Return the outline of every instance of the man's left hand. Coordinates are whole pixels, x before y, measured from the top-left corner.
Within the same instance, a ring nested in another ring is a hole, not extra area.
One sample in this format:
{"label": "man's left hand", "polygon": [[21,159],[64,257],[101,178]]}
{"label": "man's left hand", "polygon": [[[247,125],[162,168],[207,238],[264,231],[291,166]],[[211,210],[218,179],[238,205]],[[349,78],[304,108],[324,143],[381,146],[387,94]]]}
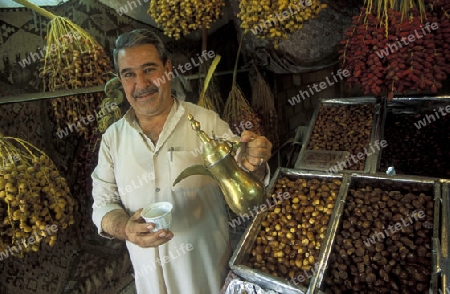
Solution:
{"label": "man's left hand", "polygon": [[270,159],[271,155],[272,144],[266,137],[258,135],[250,131],[247,130],[241,133],[241,142],[245,143],[242,150],[241,165],[246,169],[251,172],[256,174],[260,178],[264,178],[266,169],[266,162]]}

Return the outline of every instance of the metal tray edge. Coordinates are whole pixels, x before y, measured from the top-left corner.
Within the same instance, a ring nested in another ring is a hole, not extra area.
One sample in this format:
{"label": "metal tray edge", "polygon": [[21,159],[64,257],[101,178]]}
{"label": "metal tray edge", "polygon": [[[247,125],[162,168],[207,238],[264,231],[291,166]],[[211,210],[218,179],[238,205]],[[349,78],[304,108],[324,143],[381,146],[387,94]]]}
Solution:
{"label": "metal tray edge", "polygon": [[[356,173],[352,173],[347,179],[344,175],[346,189],[346,193],[342,199],[339,210],[339,219],[334,221],[335,229],[334,236],[329,236],[330,240],[326,240],[327,244],[330,248],[329,249],[328,256],[324,256],[324,262],[318,272],[320,273],[321,277],[320,282],[318,279],[311,290],[314,290],[306,294],[320,294],[324,293],[321,289],[323,286],[323,280],[326,268],[326,264],[329,260],[329,256],[334,245],[336,234],[343,216],[343,212],[345,205],[345,200],[349,189],[354,179],[370,179],[387,180],[404,181],[410,183],[417,183],[419,182],[433,185],[434,200],[436,204],[434,208],[434,218],[432,242],[432,250],[433,254],[432,261],[432,266],[435,273],[431,275],[430,288],[431,286],[430,293],[438,293],[438,283],[436,270],[444,265],[438,262],[437,257],[437,252],[439,249],[433,241],[436,237],[436,233],[438,232],[440,207],[441,196],[439,179],[427,177],[402,175],[398,176],[389,176],[377,174],[373,175]],[[437,212],[438,217],[435,216]],[[437,238],[439,238],[438,234]]]}
{"label": "metal tray edge", "polygon": [[437,293],[439,286],[439,274],[440,276],[445,265],[442,259],[441,242],[439,230],[440,228],[440,223],[441,201],[442,201],[441,194],[441,185],[437,179],[435,180],[434,191],[435,200],[434,213],[433,235],[432,242],[433,258],[432,262],[434,266],[434,270],[435,274],[431,278],[431,289],[432,293]]}
{"label": "metal tray edge", "polygon": [[441,230],[441,247],[443,267],[441,277],[441,283],[440,283],[442,294],[449,294],[448,287],[450,287],[449,281],[450,271],[450,255],[449,257],[450,245],[449,241],[450,223],[449,217],[450,209],[450,181],[441,181],[442,192],[441,196],[442,202],[442,207]]}
{"label": "metal tray edge", "polygon": [[[381,106],[375,97],[368,96],[366,97],[340,98],[325,98],[319,99],[318,104],[315,109],[312,117],[308,126],[308,129],[306,133],[304,142],[302,142],[302,146],[297,159],[294,165],[295,169],[303,169],[299,166],[301,158],[302,158],[309,143],[310,139],[320,108],[325,105],[331,105],[336,104],[340,105],[349,104],[361,104],[374,103],[374,110],[372,120],[372,125],[371,136],[369,140],[369,145],[371,145],[376,139],[381,140],[381,131],[379,128],[381,122],[380,118]],[[364,169],[360,171],[346,170],[339,171],[350,173],[356,172],[361,173],[372,173],[376,172],[376,168],[378,164],[381,158],[380,149],[366,157]]]}
{"label": "metal tray edge", "polygon": [[[264,212],[260,211],[249,226],[245,231],[241,238],[241,239],[238,244],[229,261],[229,265],[231,269],[232,268],[238,260],[242,251],[245,241],[248,237],[255,229],[255,224],[257,220],[262,221],[261,218],[266,216],[267,212]],[[268,199],[269,194],[276,180],[283,169],[284,168],[278,168],[275,172],[265,190],[266,195],[265,199]]]}
{"label": "metal tray edge", "polygon": [[[258,213],[258,214],[243,235],[229,262],[229,266],[233,271],[244,279],[259,285],[265,288],[288,294],[304,294],[309,293],[309,288],[300,285],[295,288],[287,284],[284,279],[274,277],[266,274],[258,270],[252,269],[239,263],[245,258],[245,255],[249,248],[252,247],[256,239],[257,235],[254,231],[259,230],[262,221],[266,216],[268,211]],[[316,171],[305,171],[280,167],[276,171],[267,189],[267,196],[272,190],[275,182],[276,182],[280,175],[287,176],[302,176],[315,177],[338,178],[342,181],[339,193],[336,202],[339,198],[344,184],[345,175],[341,174],[336,174],[330,175],[324,172]],[[309,287],[311,287],[316,278],[317,273],[315,273],[311,279]],[[322,255],[323,246],[319,254],[319,263]],[[333,222],[333,218],[330,216],[331,226]],[[333,215],[337,206],[336,204],[333,210]],[[324,244],[326,243],[327,237],[325,237]],[[251,270],[252,274],[248,274]]]}
{"label": "metal tray edge", "polygon": [[320,290],[320,286],[322,285],[324,276],[327,266],[332,247],[332,242],[334,242],[334,237],[339,226],[342,217],[345,200],[347,195],[351,176],[348,174],[344,174],[338,197],[337,198],[334,210],[330,218],[332,221],[328,227],[325,238],[324,244],[321,250],[319,258],[319,266],[316,274],[311,282],[308,293],[316,293]]}

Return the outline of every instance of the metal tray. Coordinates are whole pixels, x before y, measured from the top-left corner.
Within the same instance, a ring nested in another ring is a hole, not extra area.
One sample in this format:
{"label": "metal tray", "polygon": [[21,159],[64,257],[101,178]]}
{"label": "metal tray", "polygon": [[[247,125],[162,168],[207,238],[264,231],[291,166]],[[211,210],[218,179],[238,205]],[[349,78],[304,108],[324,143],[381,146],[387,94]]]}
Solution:
{"label": "metal tray", "polygon": [[[333,224],[328,228],[336,232],[325,241],[323,261],[316,275],[316,280],[311,282],[310,293],[324,293],[325,289],[324,279],[329,273],[327,270],[332,250],[334,246],[335,238],[340,230],[345,206],[345,201],[349,190],[353,187],[355,183],[376,183],[377,186],[383,183],[384,187],[394,184],[402,183],[426,186],[433,189],[434,201],[434,217],[432,244],[432,272],[430,284],[430,293],[437,293],[439,277],[444,269],[445,263],[442,259],[441,242],[440,237],[448,233],[447,228],[440,228],[441,198],[441,184],[438,179],[414,176],[395,176],[373,175],[365,175],[353,173],[348,182],[344,183],[346,187],[345,195],[341,199],[343,205],[337,205],[334,212],[337,217],[333,220]],[[446,209],[442,211],[444,217],[448,218],[448,212]]]}
{"label": "metal tray", "polygon": [[388,110],[396,114],[415,114],[420,113],[426,111],[432,112],[436,105],[443,103],[446,105],[450,105],[450,96],[427,96],[412,95],[408,96],[402,96],[394,97],[391,102],[386,102],[386,106]]}
{"label": "metal tray", "polygon": [[[385,140],[385,125],[388,113],[391,113],[397,115],[408,115],[428,113],[433,113],[435,108],[438,106],[443,106],[450,105],[450,96],[429,96],[411,95],[407,96],[401,96],[395,97],[389,102],[384,98],[381,103],[380,122],[380,140]],[[379,156],[378,162],[376,166],[376,171],[381,172],[385,172],[380,169],[380,164],[383,151],[381,149]]]}
{"label": "metal tray", "polygon": [[441,243],[443,267],[443,272],[441,276],[441,281],[440,285],[442,294],[450,294],[450,283],[449,279],[450,275],[450,258],[449,254],[450,250],[449,234],[450,230],[450,193],[450,180],[441,180],[442,186],[442,209],[441,228],[442,226],[441,235]]}
{"label": "metal tray", "polygon": [[[318,104],[311,119],[304,143],[302,147],[295,166],[295,169],[318,170],[325,171],[320,167],[314,168],[312,165],[304,164],[303,160],[307,154],[306,153],[310,140],[310,138],[316,122],[320,108],[328,106],[350,105],[367,104],[374,104],[374,110],[372,120],[372,125],[371,134],[369,142],[369,146],[374,146],[373,143],[381,138],[381,119],[380,112],[381,108],[380,104],[375,97],[356,97],[354,98],[320,99]],[[363,171],[347,170],[343,170],[339,172],[364,173],[375,173],[377,169],[380,156],[379,150],[376,150],[367,157]],[[333,162],[329,167],[333,166],[337,162]]]}
{"label": "metal tray", "polygon": [[[285,294],[306,294],[309,289],[301,285],[296,286],[288,284],[284,279],[272,276],[261,271],[244,265],[252,249],[261,226],[261,222],[266,218],[268,211],[260,212],[255,218],[244,234],[232,256],[229,262],[230,268],[239,276],[246,280],[254,283],[264,288],[273,290]],[[343,174],[329,175],[325,173],[312,171],[312,172],[301,171],[293,169],[282,168],[278,168],[273,177],[267,190],[270,194],[276,182],[280,177],[287,176],[297,178],[315,178],[340,179],[342,183],[338,194],[333,212],[330,218],[324,241],[330,238],[331,231],[330,230],[331,225],[336,217],[336,206],[341,203],[340,198],[345,194],[344,185]],[[322,261],[323,249],[323,245],[319,253],[318,266],[318,270]],[[311,281],[309,287],[313,284],[315,273]]]}

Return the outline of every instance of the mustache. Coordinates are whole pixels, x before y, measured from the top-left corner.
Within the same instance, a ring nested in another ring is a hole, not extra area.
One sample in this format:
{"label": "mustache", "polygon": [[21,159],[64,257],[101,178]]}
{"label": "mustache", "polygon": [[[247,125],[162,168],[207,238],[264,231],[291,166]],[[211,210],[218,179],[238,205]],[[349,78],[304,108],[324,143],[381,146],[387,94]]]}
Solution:
{"label": "mustache", "polygon": [[159,91],[159,88],[155,86],[154,86],[138,91],[140,92],[135,92],[133,95],[134,98],[138,98],[145,95],[150,94],[151,94],[155,93]]}

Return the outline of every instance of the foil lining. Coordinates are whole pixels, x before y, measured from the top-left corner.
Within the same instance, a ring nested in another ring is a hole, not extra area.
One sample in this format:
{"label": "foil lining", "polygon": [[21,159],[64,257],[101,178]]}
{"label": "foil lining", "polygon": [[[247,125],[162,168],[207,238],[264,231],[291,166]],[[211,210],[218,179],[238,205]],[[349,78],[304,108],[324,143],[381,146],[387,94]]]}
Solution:
{"label": "foil lining", "polygon": [[233,279],[230,283],[226,290],[224,294],[278,294],[278,293],[272,290],[265,290],[259,286],[249,282],[238,280],[240,279]]}

